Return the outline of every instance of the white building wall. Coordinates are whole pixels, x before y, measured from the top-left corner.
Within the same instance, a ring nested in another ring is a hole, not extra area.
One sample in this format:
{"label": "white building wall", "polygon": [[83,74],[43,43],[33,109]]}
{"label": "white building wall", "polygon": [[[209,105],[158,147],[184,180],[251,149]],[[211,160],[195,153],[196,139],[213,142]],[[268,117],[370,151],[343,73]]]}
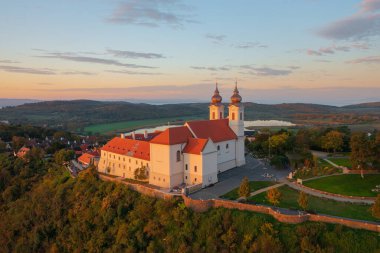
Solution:
{"label": "white building wall", "polygon": [[170,146],[167,145],[155,144],[150,143],[150,152],[151,165],[149,181],[150,184],[160,186],[158,187],[170,188]]}
{"label": "white building wall", "polygon": [[[172,188],[179,185],[183,183],[184,174],[183,163],[183,157],[182,150],[186,144],[168,145],[155,144],[151,143],[150,146],[151,167],[150,174],[149,183],[165,188]],[[177,160],[177,153],[179,150],[179,160]]]}
{"label": "white building wall", "polygon": [[217,156],[217,151],[214,144],[213,144],[211,140],[209,140],[209,141],[204,149],[202,153],[202,179],[203,187],[207,186],[214,183],[218,182],[218,175],[217,177],[218,171]]}
{"label": "white building wall", "polygon": [[202,156],[200,155],[184,153],[184,183],[186,183],[186,185],[193,185],[197,184],[202,183]]}
{"label": "white building wall", "polygon": [[209,114],[210,112],[209,119],[212,120],[223,119],[224,117],[224,107],[221,103],[220,105],[210,105],[209,108]]}
{"label": "white building wall", "polygon": [[[236,140],[234,139],[232,140],[231,140],[215,143],[215,146],[217,150],[217,157],[218,173],[223,172],[229,169],[236,167]],[[228,149],[227,147],[228,144]],[[219,151],[218,149],[219,146]]]}
{"label": "white building wall", "polygon": [[[118,176],[126,178],[134,179],[134,172],[137,168],[141,168],[142,166],[146,166],[149,174],[150,172],[150,161],[145,160],[132,157],[109,152],[102,150],[101,153],[101,157],[98,164],[98,171],[102,173]],[[109,173],[108,169],[109,167]]]}

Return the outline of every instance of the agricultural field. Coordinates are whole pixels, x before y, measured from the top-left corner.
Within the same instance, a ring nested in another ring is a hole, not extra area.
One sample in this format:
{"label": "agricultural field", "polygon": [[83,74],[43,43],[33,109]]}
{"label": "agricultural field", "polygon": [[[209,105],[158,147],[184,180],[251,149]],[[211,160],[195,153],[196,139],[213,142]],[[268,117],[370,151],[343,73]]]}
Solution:
{"label": "agricultural field", "polygon": [[171,124],[182,124],[185,122],[183,121],[199,119],[199,117],[189,116],[190,117],[177,118],[179,117],[163,118],[157,119],[135,120],[110,123],[92,125],[84,128],[84,132],[93,134],[97,133],[102,134],[112,134],[120,132],[125,132],[134,130],[147,127],[153,127],[170,123]]}
{"label": "agricultural field", "polygon": [[380,174],[365,174],[363,179],[359,174],[347,174],[345,175],[339,175],[326,177],[308,181],[304,182],[305,186],[324,191],[343,195],[352,196],[375,197],[378,193],[372,191],[372,189],[376,188],[376,185],[380,185]]}
{"label": "agricultural field", "polygon": [[[308,195],[309,204],[307,210],[312,211],[319,214],[324,214],[343,217],[362,220],[375,221],[380,221],[373,217],[370,209],[370,205],[355,204],[344,202],[340,202]],[[300,209],[298,203],[299,191],[293,189],[287,186],[282,186],[278,188],[281,194],[279,206],[280,207],[292,209]],[[266,192],[253,196],[247,200],[251,203],[269,205],[271,205],[266,198]]]}

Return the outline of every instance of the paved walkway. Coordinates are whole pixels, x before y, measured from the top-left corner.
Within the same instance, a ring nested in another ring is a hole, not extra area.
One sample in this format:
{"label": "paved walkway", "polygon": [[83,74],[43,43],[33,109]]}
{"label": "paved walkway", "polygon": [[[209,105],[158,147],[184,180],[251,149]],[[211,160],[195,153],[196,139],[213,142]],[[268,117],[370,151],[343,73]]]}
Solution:
{"label": "paved walkway", "polygon": [[351,199],[353,198],[335,196],[327,194],[324,194],[320,192],[309,188],[305,188],[294,182],[289,182],[288,180],[285,184],[294,189],[300,191],[302,191],[310,195],[312,195],[318,197],[325,198],[341,202],[360,203],[369,204],[373,204],[374,202],[374,200],[359,199]]}
{"label": "paved walkway", "polygon": [[289,174],[290,170],[285,169],[281,170],[276,169],[249,155],[246,155],[246,165],[229,170],[218,175],[218,182],[214,186],[205,188],[201,190],[190,195],[191,198],[196,199],[215,199],[224,194],[238,187],[245,176],[248,177],[249,181],[269,181],[270,179],[262,175],[267,173],[273,176],[272,181],[277,181],[280,179],[284,178]]}
{"label": "paved walkway", "polygon": [[260,194],[260,193],[265,192],[269,190],[283,186],[286,183],[280,183],[278,184],[266,187],[250,193],[250,196],[254,196]]}

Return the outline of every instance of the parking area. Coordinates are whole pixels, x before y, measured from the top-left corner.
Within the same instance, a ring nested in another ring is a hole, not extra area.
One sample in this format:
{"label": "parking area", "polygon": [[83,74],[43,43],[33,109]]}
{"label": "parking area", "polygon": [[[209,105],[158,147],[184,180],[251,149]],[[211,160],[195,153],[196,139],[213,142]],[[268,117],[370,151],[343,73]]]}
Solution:
{"label": "parking area", "polygon": [[198,199],[208,199],[217,198],[222,195],[226,193],[239,186],[242,179],[246,176],[251,181],[277,181],[285,177],[289,174],[290,170],[285,169],[281,170],[275,169],[270,166],[266,165],[260,160],[256,159],[249,155],[246,155],[246,165],[236,168],[229,170],[218,175],[219,182],[214,185],[214,186],[203,189],[190,195],[191,198]]}

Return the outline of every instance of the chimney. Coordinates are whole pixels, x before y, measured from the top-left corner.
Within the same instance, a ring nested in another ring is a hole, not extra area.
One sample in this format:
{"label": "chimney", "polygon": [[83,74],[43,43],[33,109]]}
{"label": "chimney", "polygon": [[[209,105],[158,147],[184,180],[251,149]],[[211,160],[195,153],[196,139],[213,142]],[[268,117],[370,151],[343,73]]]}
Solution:
{"label": "chimney", "polygon": [[135,136],[135,132],[132,132],[132,139],[135,140],[136,139]]}
{"label": "chimney", "polygon": [[123,139],[125,139],[125,134],[123,132],[121,135],[122,140]]}
{"label": "chimney", "polygon": [[148,131],[146,129],[144,133],[144,138],[147,139],[148,137]]}

